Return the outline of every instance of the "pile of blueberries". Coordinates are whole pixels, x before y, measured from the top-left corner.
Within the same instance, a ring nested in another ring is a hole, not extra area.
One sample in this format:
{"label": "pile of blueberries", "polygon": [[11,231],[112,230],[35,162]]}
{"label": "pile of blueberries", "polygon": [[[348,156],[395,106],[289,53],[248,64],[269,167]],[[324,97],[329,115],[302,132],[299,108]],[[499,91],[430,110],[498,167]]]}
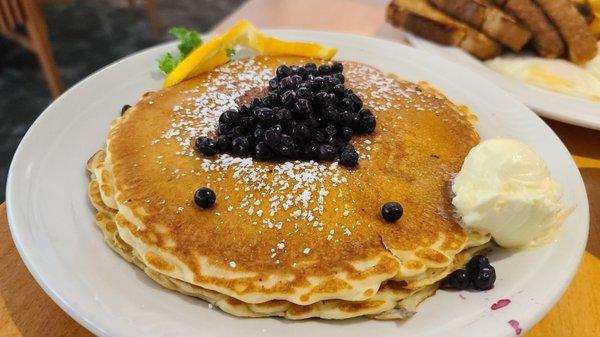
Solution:
{"label": "pile of blueberries", "polygon": [[282,65],[277,68],[275,77],[269,81],[268,92],[265,96],[253,99],[251,104],[228,110],[220,116],[216,139],[201,137],[197,139],[196,146],[203,155],[210,156],[218,153],[231,153],[237,156],[250,156],[262,160],[294,159],[328,161],[332,161],[339,157],[339,163],[347,167],[357,167],[359,155],[349,142],[353,135],[373,133],[376,126],[376,120],[370,110],[363,107],[363,101],[351,90],[344,86],[343,64],[335,62],[318,66],[314,63],[308,63],[303,66],[292,66]]}
{"label": "pile of blueberries", "polygon": [[443,281],[441,285],[442,288],[462,290],[467,289],[471,287],[477,290],[488,290],[492,288],[496,279],[496,275],[494,267],[490,265],[489,261],[484,255],[475,255],[468,263],[465,269],[458,269],[446,277]]}

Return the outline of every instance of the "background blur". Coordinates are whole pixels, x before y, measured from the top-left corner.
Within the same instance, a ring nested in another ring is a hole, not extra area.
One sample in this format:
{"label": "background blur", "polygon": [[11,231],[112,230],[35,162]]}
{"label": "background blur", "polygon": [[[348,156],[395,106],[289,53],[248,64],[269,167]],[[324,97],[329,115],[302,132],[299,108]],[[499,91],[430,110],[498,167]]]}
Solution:
{"label": "background blur", "polygon": [[[104,66],[131,53],[169,39],[167,31],[171,26],[184,26],[202,32],[207,31],[241,4],[244,0],[158,0],[154,1],[142,0],[47,0],[40,3],[42,17],[46,22],[50,43],[61,81],[65,90],[83,78]],[[35,53],[27,49],[15,41],[0,34],[0,203],[5,197],[5,184],[9,166],[13,155],[22,137],[36,118],[53,99]],[[0,0],[6,2],[16,4],[17,0]],[[150,22],[155,22],[155,35]],[[18,27],[17,32],[26,32],[22,27]],[[153,13],[156,19],[151,20]]]}

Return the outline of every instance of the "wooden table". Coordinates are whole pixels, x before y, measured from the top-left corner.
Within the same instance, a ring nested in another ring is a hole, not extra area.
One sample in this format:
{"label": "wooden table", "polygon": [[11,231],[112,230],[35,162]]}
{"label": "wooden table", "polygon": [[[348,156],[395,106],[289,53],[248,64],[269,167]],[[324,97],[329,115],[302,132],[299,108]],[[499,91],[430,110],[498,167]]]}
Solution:
{"label": "wooden table", "polygon": [[[590,201],[591,219],[590,235],[585,255],[575,278],[563,297],[544,319],[525,335],[529,337],[556,336],[600,336],[600,132],[551,121],[547,122],[567,146],[578,165],[584,179]],[[356,34],[376,36],[403,41],[402,33],[386,24],[382,18],[387,0],[355,0],[351,1],[335,0],[250,0],[216,27],[215,31],[221,31],[241,18],[247,18],[262,28],[298,28],[347,32]],[[0,336],[85,336],[90,334],[62,311],[40,288],[24,266],[14,246],[8,230],[4,205],[0,205],[0,277]]]}

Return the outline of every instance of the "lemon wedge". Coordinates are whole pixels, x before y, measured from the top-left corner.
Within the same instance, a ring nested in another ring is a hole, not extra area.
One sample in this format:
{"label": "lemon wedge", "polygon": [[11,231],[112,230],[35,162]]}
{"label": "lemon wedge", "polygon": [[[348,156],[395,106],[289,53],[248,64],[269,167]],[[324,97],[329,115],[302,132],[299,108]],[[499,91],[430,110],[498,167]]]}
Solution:
{"label": "lemon wedge", "polygon": [[238,46],[255,50],[260,54],[269,56],[290,55],[328,60],[332,58],[338,50],[335,48],[321,45],[309,42],[296,42],[286,41],[262,34],[246,19],[241,20],[224,33],[213,38],[195,49],[184,59],[179,63],[167,77],[163,83],[163,87],[169,87],[182,81],[213,69],[230,61],[227,50],[232,49]]}

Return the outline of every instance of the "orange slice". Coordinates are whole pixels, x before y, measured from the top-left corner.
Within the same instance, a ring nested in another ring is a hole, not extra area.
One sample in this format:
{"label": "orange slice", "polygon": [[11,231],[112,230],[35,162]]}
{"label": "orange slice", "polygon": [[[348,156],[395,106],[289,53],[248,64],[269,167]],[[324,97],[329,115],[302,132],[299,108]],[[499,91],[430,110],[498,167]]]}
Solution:
{"label": "orange slice", "polygon": [[230,59],[227,54],[227,50],[239,46],[255,50],[261,54],[270,56],[287,55],[292,55],[329,60],[335,55],[338,49],[309,42],[291,42],[282,40],[262,34],[247,20],[244,19],[232,26],[229,30],[222,34],[213,38],[200,46],[193,51],[183,60],[179,63],[167,77],[163,83],[163,87],[169,87],[189,78],[193,77],[201,73],[209,71],[220,65],[227,63]]}
{"label": "orange slice", "polygon": [[329,60],[336,54],[337,49],[333,47],[329,47],[309,42],[290,42],[264,35],[259,33],[258,37],[259,45],[258,47],[262,54],[271,56],[286,55],[290,55]]}

